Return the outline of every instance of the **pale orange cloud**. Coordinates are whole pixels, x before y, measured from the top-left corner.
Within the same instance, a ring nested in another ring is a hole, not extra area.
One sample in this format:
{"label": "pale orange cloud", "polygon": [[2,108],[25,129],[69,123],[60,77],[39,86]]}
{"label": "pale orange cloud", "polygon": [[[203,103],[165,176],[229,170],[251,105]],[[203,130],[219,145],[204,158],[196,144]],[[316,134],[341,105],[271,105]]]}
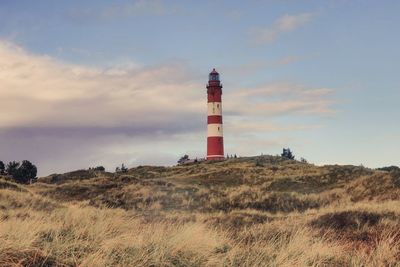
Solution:
{"label": "pale orange cloud", "polygon": [[286,14],[276,20],[271,26],[267,27],[260,27],[251,29],[250,33],[253,43],[258,45],[267,44],[272,42],[276,40],[281,34],[291,32],[304,25],[312,19],[313,15],[312,13],[301,13],[303,14],[291,15]]}
{"label": "pale orange cloud", "polygon": [[279,83],[272,83],[252,88],[246,88],[237,90],[225,96],[225,111],[229,114],[234,114],[244,116],[251,116],[255,117],[260,116],[267,117],[291,114],[292,115],[303,115],[305,114],[319,116],[324,115],[329,116],[335,113],[333,106],[334,103],[330,96],[334,91],[328,88],[309,88],[300,84],[284,82]]}
{"label": "pale orange cloud", "polygon": [[115,126],[147,122],[158,123],[166,120],[170,116],[179,116],[192,113],[200,113],[204,103],[204,90],[202,85],[192,81],[184,67],[177,65],[167,65],[150,68],[118,69],[108,69],[94,68],[65,63],[46,56],[33,55],[20,48],[8,43],[0,43],[0,98],[3,102],[0,106],[0,127],[37,126]]}

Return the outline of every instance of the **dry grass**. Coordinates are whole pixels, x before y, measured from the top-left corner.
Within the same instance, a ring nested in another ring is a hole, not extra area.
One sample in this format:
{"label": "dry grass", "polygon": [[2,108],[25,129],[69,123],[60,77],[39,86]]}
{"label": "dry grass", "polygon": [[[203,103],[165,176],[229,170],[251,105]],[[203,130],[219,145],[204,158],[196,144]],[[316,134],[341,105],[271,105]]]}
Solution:
{"label": "dry grass", "polygon": [[109,174],[74,176],[70,174],[63,176],[58,174],[57,179],[45,178],[46,182],[24,187],[1,180],[0,199],[0,266],[400,266],[400,198],[394,194],[400,190],[396,184],[397,174],[378,172],[359,167],[343,166],[320,167],[267,157],[259,159],[263,166],[257,166],[252,159],[167,168],[161,167],[143,167],[131,170],[126,174],[114,176]]}

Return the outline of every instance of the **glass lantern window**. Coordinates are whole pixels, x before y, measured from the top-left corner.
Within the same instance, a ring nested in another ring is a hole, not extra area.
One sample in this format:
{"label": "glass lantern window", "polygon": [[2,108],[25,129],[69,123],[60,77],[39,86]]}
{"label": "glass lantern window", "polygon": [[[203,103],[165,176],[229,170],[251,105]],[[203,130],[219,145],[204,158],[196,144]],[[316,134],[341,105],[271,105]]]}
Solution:
{"label": "glass lantern window", "polygon": [[211,74],[209,78],[209,80],[214,81],[218,81],[219,79],[219,75],[217,74]]}

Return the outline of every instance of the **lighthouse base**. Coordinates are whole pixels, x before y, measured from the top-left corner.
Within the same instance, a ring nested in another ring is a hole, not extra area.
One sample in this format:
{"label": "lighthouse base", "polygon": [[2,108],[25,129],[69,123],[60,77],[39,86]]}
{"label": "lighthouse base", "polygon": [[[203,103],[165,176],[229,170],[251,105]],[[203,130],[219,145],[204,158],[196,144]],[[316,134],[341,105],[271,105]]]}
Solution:
{"label": "lighthouse base", "polygon": [[211,156],[207,156],[207,160],[223,160],[226,158],[222,155],[209,155]]}
{"label": "lighthouse base", "polygon": [[221,136],[209,136],[207,141],[207,160],[224,160],[224,154],[223,141],[223,137]]}

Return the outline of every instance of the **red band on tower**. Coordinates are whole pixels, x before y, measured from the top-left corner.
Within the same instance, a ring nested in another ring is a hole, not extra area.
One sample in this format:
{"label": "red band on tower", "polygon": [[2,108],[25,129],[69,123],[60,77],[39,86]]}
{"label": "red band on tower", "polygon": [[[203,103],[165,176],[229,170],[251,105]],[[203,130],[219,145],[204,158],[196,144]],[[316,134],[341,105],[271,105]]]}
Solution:
{"label": "red band on tower", "polygon": [[212,115],[210,116],[208,116],[208,124],[222,124],[222,116],[214,115],[214,116]]}
{"label": "red band on tower", "polygon": [[224,159],[223,133],[222,120],[222,85],[219,79],[219,74],[214,69],[209,75],[209,79],[207,87],[208,101],[208,127],[207,150],[207,160],[220,160]]}

